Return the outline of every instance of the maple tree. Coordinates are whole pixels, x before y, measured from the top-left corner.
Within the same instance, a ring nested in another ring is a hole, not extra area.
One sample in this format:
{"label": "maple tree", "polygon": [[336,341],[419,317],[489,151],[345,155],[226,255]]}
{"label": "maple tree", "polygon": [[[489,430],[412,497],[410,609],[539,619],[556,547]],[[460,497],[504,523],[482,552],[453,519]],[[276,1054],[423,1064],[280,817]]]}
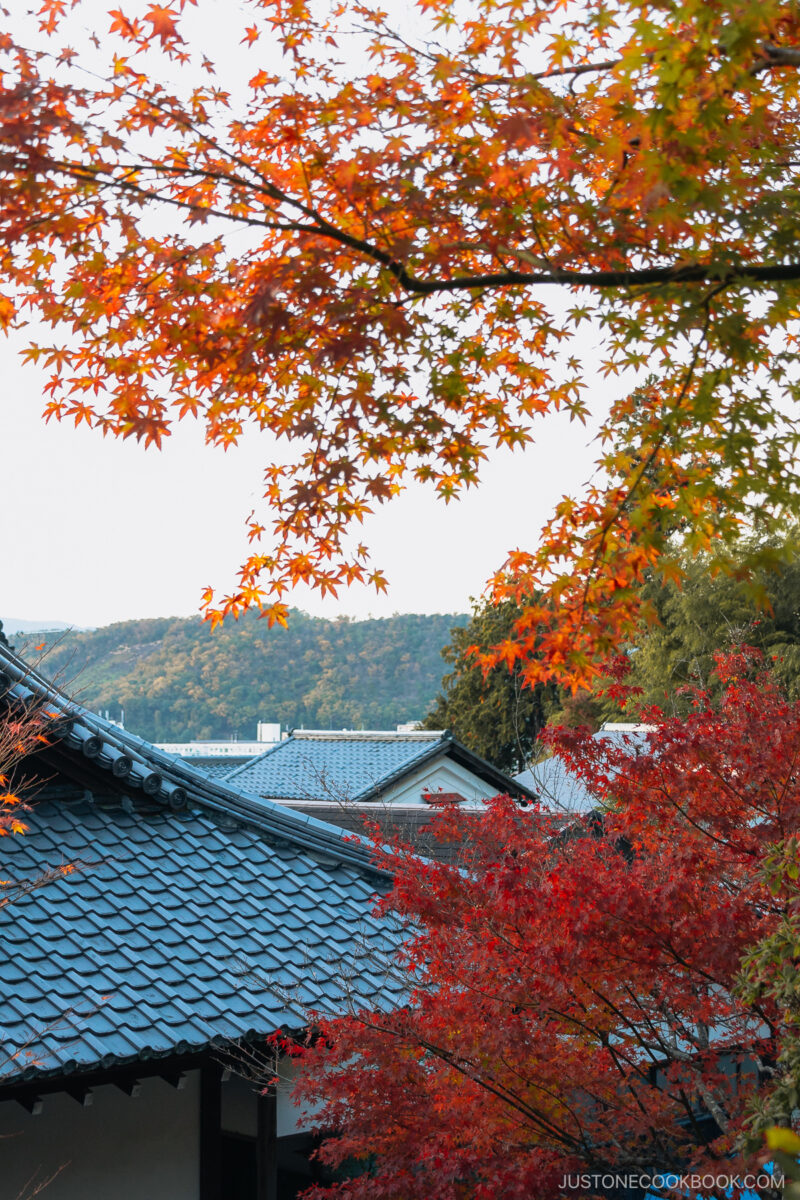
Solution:
{"label": "maple tree", "polygon": [[[255,548],[230,596],[204,598],[213,617],[259,604],[271,620],[285,620],[285,591],[299,580],[329,591],[357,579],[385,586],[354,533],[366,515],[415,476],[447,499],[476,481],[491,446],[525,446],[542,415],[563,408],[574,418],[601,417],[599,474],[581,497],[562,501],[536,548],[513,551],[494,582],[495,594],[521,603],[521,620],[487,662],[522,660],[530,682],[560,672],[581,686],[641,613],[638,585],[646,568],[677,572],[671,537],[681,529],[694,549],[725,545],[752,518],[767,526],[800,509],[796,476],[797,152],[800,13],[791,0],[579,0],[419,0],[410,13],[361,1],[249,0],[242,17],[175,4],[111,8],[103,18],[80,0],[42,0],[37,12],[1,35],[0,318],[8,326],[34,319],[52,329],[25,352],[49,371],[47,413],[157,444],[188,414],[204,420],[209,440],[228,446],[249,423],[295,443],[286,459],[266,468],[264,495],[274,518],[250,517]],[[242,42],[235,68],[216,72],[208,41]]]}
{"label": "maple tree", "polygon": [[[47,741],[47,732],[52,723],[52,716],[41,703],[27,707],[19,703],[10,691],[10,679],[0,672],[0,838],[25,833],[24,813],[28,807],[23,797],[28,788],[24,772],[24,761]],[[0,645],[7,644],[0,622]]]}
{"label": "maple tree", "polygon": [[7,716],[0,725],[0,837],[24,833],[26,829],[23,815],[27,807],[20,793],[23,789],[13,778],[22,761],[38,743],[41,735],[38,722],[27,722],[19,714]]}
{"label": "maple tree", "polygon": [[[796,992],[795,941],[774,951],[797,912],[800,703],[785,701],[756,651],[741,651],[717,662],[726,689],[717,707],[701,692],[687,718],[658,718],[644,749],[563,728],[549,734],[554,748],[593,792],[604,815],[567,827],[496,797],[484,815],[447,808],[433,822],[438,837],[461,841],[462,868],[414,856],[398,843],[378,857],[395,874],[394,888],[380,906],[406,926],[408,941],[389,970],[406,978],[408,1002],[399,1008],[313,1014],[314,1041],[292,1047],[303,1063],[298,1098],[323,1107],[314,1114],[320,1127],[339,1131],[323,1144],[322,1159],[333,1168],[354,1160],[367,1169],[361,1177],[307,1193],[308,1200],[337,1196],[351,1200],[470,1200],[551,1197],[567,1190],[581,1196],[601,1192],[606,1173],[663,1176],[644,1190],[665,1195],[675,1172],[727,1178],[757,1168],[758,1131],[785,1108],[786,1095],[796,1084],[797,1017],[785,994]],[[707,1180],[686,1190],[707,1195],[739,1195]]]}

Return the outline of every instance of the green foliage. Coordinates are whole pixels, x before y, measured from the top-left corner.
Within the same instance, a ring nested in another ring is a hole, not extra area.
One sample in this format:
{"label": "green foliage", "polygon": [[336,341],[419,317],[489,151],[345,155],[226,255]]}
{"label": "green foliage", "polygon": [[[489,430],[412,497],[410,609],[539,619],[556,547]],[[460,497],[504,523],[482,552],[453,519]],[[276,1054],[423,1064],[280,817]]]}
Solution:
{"label": "green foliage", "polygon": [[[790,700],[800,698],[800,553],[795,548],[786,558],[772,560],[770,545],[761,547],[766,564],[757,571],[752,582],[746,585],[731,574],[712,574],[712,563],[705,555],[685,562],[685,578],[680,589],[673,581],[649,581],[643,593],[652,604],[660,624],[644,627],[634,642],[630,682],[642,688],[642,696],[635,706],[657,704],[671,713],[684,713],[690,701],[680,690],[688,684],[710,687],[713,696],[719,692],[713,673],[713,655],[743,642],[758,648],[774,660],[774,672]],[[750,543],[742,552],[754,557],[754,546]]]}
{"label": "green foliage", "polygon": [[469,623],[453,629],[450,643],[442,650],[442,656],[452,669],[442,680],[442,689],[423,725],[430,729],[448,728],[457,739],[501,769],[513,772],[521,771],[530,760],[536,740],[547,722],[548,715],[558,703],[559,693],[555,685],[539,683],[532,687],[523,684],[521,663],[518,659],[510,670],[504,662],[492,667],[485,675],[470,650],[471,645],[487,651],[510,637],[521,610],[512,600],[495,606],[486,601],[476,603]]}
{"label": "green foliage", "polygon": [[124,708],[126,726],[147,739],[158,741],[222,738],[254,738],[258,720],[277,721],[290,728],[392,728],[398,723],[422,718],[435,693],[441,673],[440,651],[459,615],[400,615],[378,620],[325,620],[294,611],[288,628],[271,627],[250,613],[213,631],[202,620],[172,618],[123,622],[92,631],[55,636],[45,666],[87,709],[106,710],[116,719]]}
{"label": "green foliage", "polygon": [[780,919],[744,958],[738,984],[738,992],[746,1002],[763,1012],[771,1007],[778,1016],[772,1020],[771,1034],[776,1040],[778,1051],[774,1062],[766,1066],[771,1085],[751,1106],[751,1116],[743,1134],[746,1150],[757,1151],[765,1133],[777,1164],[793,1179],[792,1195],[800,1196],[797,1154],[800,1150],[800,1142],[787,1131],[782,1140],[774,1127],[789,1126],[795,1121],[800,1102],[800,974],[797,967],[800,956],[800,893],[797,886],[800,873],[800,853],[796,835],[772,845],[761,866],[760,874],[771,892],[774,911],[780,913]]}
{"label": "green foliage", "polygon": [[769,1150],[768,1159],[783,1173],[784,1183],[782,1192],[783,1200],[800,1200],[800,1137],[790,1129],[778,1126],[773,1126],[766,1129],[765,1139]]}

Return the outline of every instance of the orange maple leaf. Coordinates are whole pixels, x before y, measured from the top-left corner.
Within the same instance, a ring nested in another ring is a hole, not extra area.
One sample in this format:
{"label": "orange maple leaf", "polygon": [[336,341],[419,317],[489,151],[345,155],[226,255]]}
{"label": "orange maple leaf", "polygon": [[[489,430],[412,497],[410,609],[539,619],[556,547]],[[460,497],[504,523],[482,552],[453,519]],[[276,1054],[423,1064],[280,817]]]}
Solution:
{"label": "orange maple leaf", "polygon": [[112,18],[109,30],[110,33],[118,32],[127,37],[134,37],[136,33],[135,23],[120,10],[109,10],[109,16]]}
{"label": "orange maple leaf", "polygon": [[264,609],[258,616],[267,620],[269,629],[276,625],[286,628],[288,627],[288,609],[286,605],[280,602],[276,602]]}
{"label": "orange maple leaf", "polygon": [[152,36],[160,39],[162,46],[166,46],[169,41],[178,41],[182,40],[177,30],[176,21],[177,14],[174,10],[160,6],[152,5],[146,14],[146,18],[153,26]]}
{"label": "orange maple leaf", "polygon": [[0,295],[0,328],[6,328],[11,322],[16,313],[16,305],[6,296]]}

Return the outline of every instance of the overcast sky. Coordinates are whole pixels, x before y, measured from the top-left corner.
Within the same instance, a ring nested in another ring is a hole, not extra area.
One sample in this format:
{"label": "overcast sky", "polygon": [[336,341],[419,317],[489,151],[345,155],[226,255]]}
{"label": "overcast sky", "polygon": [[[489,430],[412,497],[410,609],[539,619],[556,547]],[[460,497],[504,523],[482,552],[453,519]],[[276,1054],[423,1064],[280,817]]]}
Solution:
{"label": "overcast sky", "polygon": [[[43,373],[17,359],[18,339],[0,341],[4,504],[2,508],[3,572],[0,613],[21,618],[54,618],[81,625],[98,625],[129,618],[196,613],[203,585],[228,588],[247,550],[243,521],[258,499],[262,465],[271,457],[269,439],[255,434],[229,452],[204,446],[201,428],[188,423],[159,451],[102,438],[91,430],[41,421]],[[362,587],[351,588],[336,601],[298,592],[291,602],[307,611],[326,616],[463,611],[510,548],[533,545],[550,509],[564,491],[579,490],[598,451],[586,429],[556,417],[543,422],[540,444],[523,453],[497,455],[486,469],[484,485],[446,507],[426,488],[415,486],[371,520],[364,530],[375,563],[385,569],[390,581],[388,597]]]}

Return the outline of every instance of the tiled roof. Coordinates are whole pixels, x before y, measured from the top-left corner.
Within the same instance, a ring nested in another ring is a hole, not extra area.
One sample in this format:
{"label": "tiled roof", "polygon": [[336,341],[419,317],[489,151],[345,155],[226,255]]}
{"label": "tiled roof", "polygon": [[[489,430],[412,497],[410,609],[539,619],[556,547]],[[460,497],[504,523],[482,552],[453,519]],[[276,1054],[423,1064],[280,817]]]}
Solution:
{"label": "tiled roof", "polygon": [[382,953],[394,944],[391,927],[371,916],[373,894],[388,882],[372,869],[369,846],[346,841],[345,831],[225,786],[72,704],[0,647],[0,693],[17,700],[44,697],[63,715],[62,739],[42,753],[44,787],[23,837],[2,839],[2,876],[35,881],[49,866],[83,863],[76,873],[28,892],[0,911],[0,1031],[3,1086],[13,1079],[89,1071],[143,1058],[188,1053],[236,1039],[267,1035],[279,1027],[302,1028],[307,1008],[324,1008],[348,996],[393,999],[384,987]]}
{"label": "tiled roof", "polygon": [[101,785],[130,797],[134,804],[141,802],[178,811],[198,805],[208,812],[220,812],[259,827],[267,835],[368,868],[371,862],[370,847],[355,845],[343,831],[314,819],[287,811],[285,806],[269,803],[237,781],[217,780],[194,768],[190,762],[163,751],[131,733],[80,707],[62,694],[41,675],[0,645],[0,697],[7,692],[18,702],[47,701],[51,709],[60,714],[61,740],[42,757],[58,771],[77,758]]}
{"label": "tiled roof", "polygon": [[272,799],[290,801],[322,800],[333,803],[361,803],[378,800],[389,786],[418,768],[437,759],[448,757],[460,763],[488,784],[487,794],[528,794],[526,789],[457,742],[447,733],[437,732],[404,734],[309,731],[296,731],[294,735],[234,770],[226,777],[229,785],[246,787],[248,791]]}
{"label": "tiled roof", "polygon": [[449,742],[444,734],[383,736],[323,735],[308,736],[299,733],[272,747],[263,754],[231,772],[229,782],[265,797],[289,800],[329,799],[334,802],[364,800],[379,790],[382,784],[446,752]]}
{"label": "tiled roof", "polygon": [[365,956],[387,945],[386,929],[370,915],[376,880],[351,866],[323,865],[295,846],[270,847],[254,828],[222,829],[205,813],[132,815],[119,808],[103,811],[82,802],[75,808],[47,801],[36,805],[26,836],[3,841],[3,873],[16,879],[34,879],[46,869],[72,860],[87,864],[75,873],[30,893],[0,912],[0,935],[4,949],[0,970],[0,1024],[5,1056],[26,1046],[22,1076],[89,1070],[129,1060],[192,1051],[228,1040],[268,1034],[280,1027],[302,1028],[305,1008],[341,1004],[348,991],[372,999],[384,988],[379,965]]}
{"label": "tiled roof", "polygon": [[[599,799],[590,792],[582,780],[569,771],[564,760],[556,754],[543,760],[515,777],[517,782],[525,786],[537,795],[543,807],[557,812],[572,813],[587,813],[601,805]],[[632,755],[647,745],[647,728],[643,726],[612,725],[601,728],[594,736],[624,750]]]}
{"label": "tiled roof", "polygon": [[182,758],[182,761],[188,762],[191,766],[213,779],[224,779],[236,768],[250,761],[249,757],[228,756],[224,757],[202,757],[194,756],[190,758]]}

